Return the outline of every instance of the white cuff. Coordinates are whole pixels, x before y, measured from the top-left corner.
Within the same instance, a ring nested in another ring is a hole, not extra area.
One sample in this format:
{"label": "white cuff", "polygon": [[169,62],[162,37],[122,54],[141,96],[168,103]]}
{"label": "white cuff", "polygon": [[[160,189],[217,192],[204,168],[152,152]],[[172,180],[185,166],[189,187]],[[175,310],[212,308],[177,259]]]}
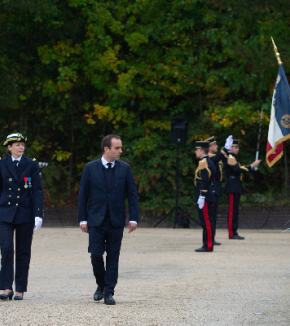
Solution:
{"label": "white cuff", "polygon": [[87,223],[87,221],[82,221],[81,220],[80,225],[86,225]]}
{"label": "white cuff", "polygon": [[129,221],[129,223],[132,223],[137,224],[137,222],[135,221]]}

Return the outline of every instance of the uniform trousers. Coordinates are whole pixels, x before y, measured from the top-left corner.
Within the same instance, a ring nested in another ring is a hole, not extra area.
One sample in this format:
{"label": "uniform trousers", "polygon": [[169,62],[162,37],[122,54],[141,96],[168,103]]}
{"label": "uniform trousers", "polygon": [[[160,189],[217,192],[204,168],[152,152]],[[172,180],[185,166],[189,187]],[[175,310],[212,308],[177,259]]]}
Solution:
{"label": "uniform trousers", "polygon": [[12,290],[14,275],[14,245],[13,241],[14,235],[14,229],[16,234],[16,250],[15,288],[16,292],[26,292],[27,290],[29,266],[31,255],[31,247],[33,234],[34,222],[21,224],[16,224],[0,221],[0,234],[1,256],[0,288],[1,290],[10,289]]}
{"label": "uniform trousers", "polygon": [[220,196],[215,195],[215,199],[216,201],[212,203],[212,207],[213,221],[213,239],[215,239],[216,229],[217,216],[218,204]]}
{"label": "uniform trousers", "polygon": [[240,194],[238,193],[229,193],[227,195],[229,203],[228,222],[229,238],[231,238],[236,235],[238,235],[237,231],[238,227],[239,211]]}
{"label": "uniform trousers", "polygon": [[[117,283],[118,275],[118,270],[119,258],[121,246],[123,235],[124,227],[113,227],[109,216],[106,216],[101,226],[97,227],[89,227],[89,251],[91,254],[91,261],[93,268],[94,275],[96,279],[96,283],[103,288],[105,288],[105,295],[114,294],[114,289]],[[106,269],[104,263],[103,255],[106,250]]]}
{"label": "uniform trousers", "polygon": [[203,209],[199,209],[198,205],[197,205],[200,222],[203,229],[203,247],[208,251],[214,250],[213,249],[213,239],[214,241],[213,234],[214,225],[213,212],[213,204],[214,203],[205,201]]}

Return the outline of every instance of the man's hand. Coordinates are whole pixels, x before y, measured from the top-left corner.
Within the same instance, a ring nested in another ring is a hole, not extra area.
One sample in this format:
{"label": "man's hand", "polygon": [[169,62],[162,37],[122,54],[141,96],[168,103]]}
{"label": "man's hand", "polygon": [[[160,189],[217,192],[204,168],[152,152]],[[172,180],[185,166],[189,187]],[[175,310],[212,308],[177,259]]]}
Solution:
{"label": "man's hand", "polygon": [[87,224],[83,224],[81,225],[80,226],[81,230],[86,233],[88,233],[88,228]]}
{"label": "man's hand", "polygon": [[130,233],[137,229],[137,224],[135,223],[131,223],[133,222],[129,223],[128,227],[129,229],[129,233]]}
{"label": "man's hand", "polygon": [[261,160],[258,160],[252,163],[252,167],[254,168],[258,167],[259,163],[260,165]]}

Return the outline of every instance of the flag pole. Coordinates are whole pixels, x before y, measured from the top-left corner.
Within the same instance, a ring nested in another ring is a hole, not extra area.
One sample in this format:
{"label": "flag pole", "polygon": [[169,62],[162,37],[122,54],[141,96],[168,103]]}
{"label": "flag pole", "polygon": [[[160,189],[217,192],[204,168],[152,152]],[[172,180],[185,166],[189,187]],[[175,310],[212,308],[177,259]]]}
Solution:
{"label": "flag pole", "polygon": [[[261,132],[262,125],[263,113],[263,106],[261,109],[260,121],[259,128],[258,140],[257,145],[256,158],[255,160],[257,161],[259,157],[259,148],[260,144]],[[253,168],[256,170],[258,170],[258,167]]]}
{"label": "flag pole", "polygon": [[[287,190],[288,186],[288,171],[287,156],[286,147],[283,141],[283,153],[284,157],[285,171],[285,187]],[[280,53],[279,53],[276,45],[272,37],[271,37],[274,49],[275,54],[279,65],[283,64],[282,63],[280,56]]]}
{"label": "flag pole", "polygon": [[276,45],[272,37],[271,37],[274,49],[275,54],[279,65],[283,64],[282,63],[280,56],[280,53],[279,53]]}

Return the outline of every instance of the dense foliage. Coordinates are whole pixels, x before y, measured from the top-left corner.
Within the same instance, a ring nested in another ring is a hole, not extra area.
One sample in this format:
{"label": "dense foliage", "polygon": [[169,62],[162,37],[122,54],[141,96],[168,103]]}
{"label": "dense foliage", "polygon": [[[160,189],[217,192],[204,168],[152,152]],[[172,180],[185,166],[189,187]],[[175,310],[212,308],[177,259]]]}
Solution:
{"label": "dense foliage", "polygon": [[[271,44],[271,35],[275,39],[287,72],[290,73],[290,58],[288,46],[290,36],[290,8],[286,1],[245,0],[241,2],[233,0],[93,0],[0,0],[0,126],[0,135],[3,141],[8,133],[19,131],[28,136],[29,142],[26,154],[50,163],[46,171],[45,186],[57,199],[58,204],[75,205],[79,182],[85,163],[100,156],[100,142],[104,135],[114,133],[122,136],[124,147],[123,159],[132,165],[142,208],[159,212],[170,209],[174,204],[175,170],[175,146],[169,139],[171,118],[175,116],[186,116],[189,121],[189,139],[186,145],[181,145],[180,157],[181,167],[181,205],[193,206],[194,170],[197,162],[194,153],[194,140],[216,135],[221,146],[229,133],[242,140],[241,161],[248,164],[254,160],[255,154],[260,110],[262,105],[266,113],[263,120],[261,155],[264,162],[258,173],[247,175],[245,186],[250,194],[270,192],[281,188],[284,167],[282,159],[273,169],[266,168],[265,151],[272,91],[278,67]],[[262,200],[263,195],[256,195],[246,201]],[[54,204],[48,193],[47,204]],[[1,155],[6,155],[3,147]]]}

